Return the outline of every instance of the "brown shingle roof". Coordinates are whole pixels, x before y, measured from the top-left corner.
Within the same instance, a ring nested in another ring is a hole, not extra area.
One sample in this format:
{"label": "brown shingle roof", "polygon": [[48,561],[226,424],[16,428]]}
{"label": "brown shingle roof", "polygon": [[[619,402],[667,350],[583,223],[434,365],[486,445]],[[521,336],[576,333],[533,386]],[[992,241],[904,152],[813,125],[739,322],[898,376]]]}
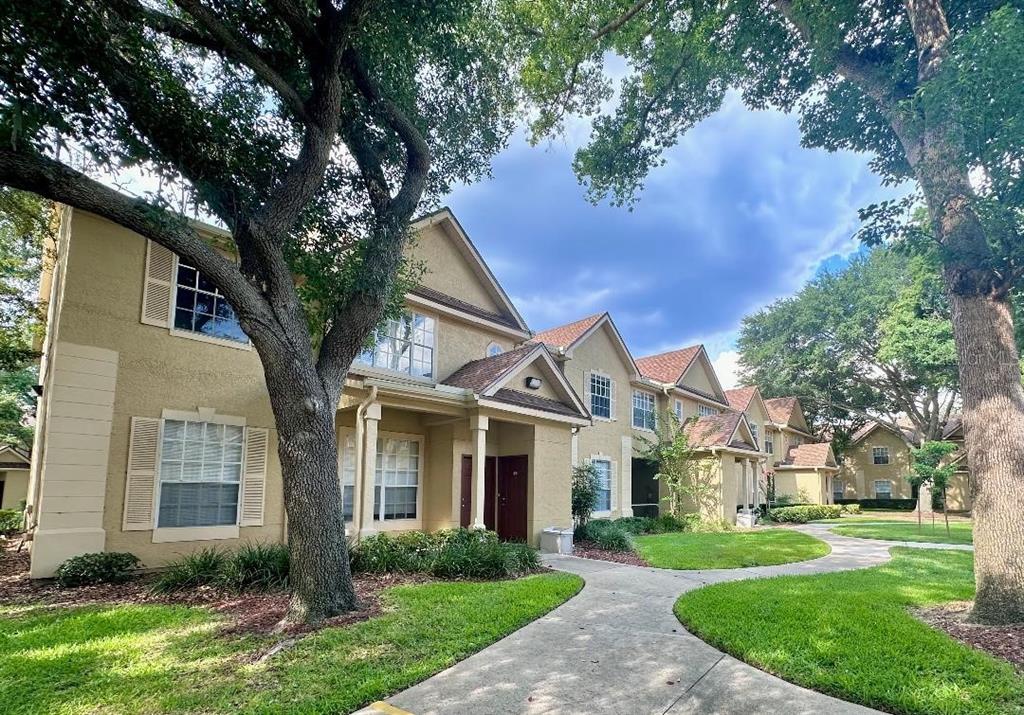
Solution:
{"label": "brown shingle roof", "polygon": [[836,467],[835,461],[830,457],[830,442],[794,445],[789,447],[785,457],[781,464],[787,466],[828,467]]}
{"label": "brown shingle roof", "polygon": [[529,394],[506,388],[502,388],[497,390],[492,399],[523,407],[576,417],[588,417],[575,409],[561,402],[537,395]]}
{"label": "brown shingle roof", "polygon": [[677,350],[639,358],[635,361],[643,376],[663,383],[676,383],[695,358],[701,348],[700,344]]}
{"label": "brown shingle roof", "polygon": [[497,355],[468,362],[442,381],[442,384],[469,389],[478,392],[485,389],[515,367],[538,347],[535,345],[528,345]]}
{"label": "brown shingle roof", "polygon": [[725,390],[725,395],[730,406],[734,409],[742,412],[748,408],[757,388],[755,387],[741,387],[728,390]]}
{"label": "brown shingle roof", "polygon": [[531,341],[537,343],[542,343],[555,348],[567,348],[574,343],[603,317],[606,313],[599,313],[564,325],[555,327],[536,333]]}
{"label": "brown shingle roof", "polygon": [[770,418],[772,422],[782,424],[787,424],[798,401],[797,397],[783,397],[769,399],[764,401]]}
{"label": "brown shingle roof", "polygon": [[495,313],[426,286],[420,285],[410,289],[410,293],[441,304],[456,310],[497,323],[501,325],[519,330],[520,328],[513,316]]}

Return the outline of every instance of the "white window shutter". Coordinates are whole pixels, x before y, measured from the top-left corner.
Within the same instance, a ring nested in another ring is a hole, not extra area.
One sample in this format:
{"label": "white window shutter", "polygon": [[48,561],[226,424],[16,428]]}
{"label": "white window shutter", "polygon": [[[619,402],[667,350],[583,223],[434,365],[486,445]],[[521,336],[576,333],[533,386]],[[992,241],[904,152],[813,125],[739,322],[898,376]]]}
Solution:
{"label": "white window shutter", "polygon": [[591,389],[591,371],[585,371],[583,375],[583,397],[584,403],[588,411],[592,410]]}
{"label": "white window shutter", "polygon": [[165,327],[169,327],[175,277],[174,273],[176,257],[172,251],[150,240],[147,244],[146,269],[142,306],[141,323]]}
{"label": "white window shutter", "polygon": [[610,410],[610,419],[614,421],[617,419],[616,406],[616,385],[615,380],[609,379]]}
{"label": "white window shutter", "polygon": [[263,520],[269,439],[269,432],[266,428],[247,427],[245,439],[245,459],[241,495],[241,509],[240,526],[262,526]]}
{"label": "white window shutter", "polygon": [[154,528],[155,498],[158,474],[159,450],[162,423],[161,419],[142,417],[132,417],[124,505],[123,530],[149,530]]}

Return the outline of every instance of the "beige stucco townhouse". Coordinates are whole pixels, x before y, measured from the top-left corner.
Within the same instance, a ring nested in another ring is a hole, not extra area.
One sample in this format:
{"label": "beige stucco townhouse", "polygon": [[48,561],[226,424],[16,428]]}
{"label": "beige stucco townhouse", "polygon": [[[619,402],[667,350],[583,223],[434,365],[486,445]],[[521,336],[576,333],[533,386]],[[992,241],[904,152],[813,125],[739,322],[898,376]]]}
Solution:
{"label": "beige stucco townhouse", "polygon": [[[751,513],[758,501],[758,475],[767,454],[763,452],[744,413],[732,409],[704,347],[697,345],[636,359],[643,381],[633,389],[634,424],[649,432],[655,423],[658,413],[666,414],[671,411],[688,432],[689,446],[698,450],[714,465],[711,477],[716,494],[712,507],[700,505],[705,517],[735,523],[751,524]],[[634,464],[634,489],[638,490],[645,482],[651,484],[652,470],[649,466]],[[664,485],[656,485],[658,496],[663,500],[667,495]]]}
{"label": "beige stucco townhouse", "polygon": [[599,518],[615,518],[634,515],[633,488],[634,436],[638,428],[634,425],[632,391],[642,380],[634,360],[609,314],[605,312],[537,333],[533,340],[545,344],[552,353],[571,385],[582,395],[593,419],[593,425],[574,433],[572,448],[573,464],[588,463],[595,466],[601,485],[595,516]]}
{"label": "beige stucco townhouse", "polygon": [[[68,556],[95,551],[133,551],[148,567],[213,544],[230,547],[246,540],[279,541],[285,539],[285,517],[273,419],[259,361],[225,300],[203,275],[163,248],[100,217],[64,208],[41,286],[49,311],[41,368],[42,395],[27,498],[33,577],[46,577]],[[536,543],[544,526],[570,527],[570,473],[572,432],[592,422],[586,406],[543,345],[523,343],[532,337],[528,327],[451,212],[445,209],[416,221],[411,257],[426,267],[422,284],[405,295],[406,313],[383,329],[374,348],[353,365],[337,414],[344,515],[353,539],[384,530],[437,529],[462,525],[495,528],[503,537]],[[221,230],[202,227],[209,241],[228,245]]]}
{"label": "beige stucco townhouse", "polygon": [[[843,455],[841,471],[835,482],[835,498],[881,500],[917,498],[907,478],[911,471],[911,450],[920,441],[915,431],[909,426],[900,431],[877,422],[869,422],[852,435],[849,447]],[[967,463],[962,422],[960,416],[953,416],[944,427],[942,439],[957,444],[960,448],[951,455],[950,461],[958,467],[947,491],[947,504],[950,511],[970,511],[972,504],[969,473]]]}
{"label": "beige stucco townhouse", "polygon": [[770,461],[775,485],[776,498],[784,496],[801,503],[829,504],[834,502],[833,488],[839,467],[830,442],[817,442],[809,429],[799,398],[793,397],[782,397],[762,400],[768,419],[765,425],[765,448],[772,456]]}

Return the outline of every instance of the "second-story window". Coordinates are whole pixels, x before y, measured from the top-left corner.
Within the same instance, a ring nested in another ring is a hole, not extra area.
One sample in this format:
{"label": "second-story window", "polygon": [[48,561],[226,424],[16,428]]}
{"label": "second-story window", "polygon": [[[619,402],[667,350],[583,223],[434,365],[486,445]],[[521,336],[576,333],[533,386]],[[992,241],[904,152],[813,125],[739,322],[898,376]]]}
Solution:
{"label": "second-story window", "polygon": [[772,438],[766,437],[765,440],[765,451],[770,454],[774,454],[774,443]]}
{"label": "second-story window", "polygon": [[756,444],[758,441],[758,425],[754,423],[749,423],[751,434]]}
{"label": "second-story window", "polygon": [[487,347],[486,352],[486,357],[494,357],[503,353],[504,352],[503,348],[499,344],[495,342],[491,342]]}
{"label": "second-story window", "polygon": [[883,446],[881,447],[872,447],[873,465],[888,465],[890,460],[889,457],[889,451],[888,447]]}
{"label": "second-story window", "polygon": [[674,400],[674,413],[678,421],[682,422],[684,414],[683,402],[680,400]]}
{"label": "second-story window", "polygon": [[633,393],[632,425],[636,428],[651,430],[653,431],[656,427],[655,398],[653,394],[635,389]]}
{"label": "second-story window", "polygon": [[591,372],[589,389],[590,393],[591,413],[595,417],[610,419],[612,415],[611,410],[612,382],[610,378],[604,375]]}
{"label": "second-story window", "polygon": [[698,404],[698,416],[708,416],[720,414],[718,409],[702,404]]}
{"label": "second-story window", "polygon": [[389,320],[384,328],[378,332],[374,349],[365,351],[358,359],[359,362],[378,368],[406,374],[417,377],[433,378],[433,363],[435,340],[435,322],[433,318],[415,312],[407,312],[397,319]]}
{"label": "second-story window", "polygon": [[202,272],[191,266],[179,261],[177,270],[174,321],[174,329],[191,332],[211,337],[243,343],[248,342],[248,338],[241,329],[237,316],[225,297]]}

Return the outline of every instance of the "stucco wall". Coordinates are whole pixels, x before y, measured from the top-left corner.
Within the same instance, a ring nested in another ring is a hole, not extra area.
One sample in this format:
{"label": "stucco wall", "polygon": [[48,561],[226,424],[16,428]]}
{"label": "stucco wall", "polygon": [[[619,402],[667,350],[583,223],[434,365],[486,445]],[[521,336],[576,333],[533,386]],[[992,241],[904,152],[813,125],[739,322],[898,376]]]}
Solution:
{"label": "stucco wall", "polygon": [[[631,501],[632,459],[633,448],[631,368],[627,365],[609,333],[610,328],[602,327],[573,349],[573,358],[564,363],[564,375],[584,401],[588,393],[587,376],[588,372],[598,372],[608,376],[614,383],[615,397],[611,419],[595,418],[593,425],[581,428],[578,438],[578,456],[580,460],[601,457],[612,460],[614,469],[613,506],[609,516],[613,518],[632,514]],[[624,446],[623,439],[630,443]]]}
{"label": "stucco wall", "polygon": [[828,488],[828,478],[826,473],[816,471],[812,469],[802,470],[787,469],[776,471],[775,480],[776,498],[784,496],[801,503],[826,504],[832,501],[831,494]]}
{"label": "stucco wall", "polygon": [[570,453],[570,429],[568,425],[553,423],[541,423],[532,427],[533,439],[530,445],[530,484],[528,498],[527,530],[532,544],[538,546],[542,529],[551,526],[567,528],[572,526],[571,508]]}
{"label": "stucco wall", "polygon": [[[856,498],[867,499],[875,498],[873,483],[877,479],[891,482],[893,498],[904,499],[911,499],[912,489],[906,478],[910,471],[910,452],[905,442],[898,436],[885,428],[877,428],[854,447],[845,452],[840,476],[844,481],[844,492],[853,484],[856,491]],[[890,461],[889,465],[874,465],[872,457],[872,448],[884,446],[889,448]]]}
{"label": "stucco wall", "polygon": [[26,500],[28,488],[28,476],[29,474],[27,469],[0,471],[0,477],[4,481],[3,497],[0,508],[7,509],[11,509],[20,508],[22,502]]}
{"label": "stucco wall", "polygon": [[490,293],[483,287],[473,268],[462,254],[445,235],[444,229],[437,225],[433,225],[420,232],[411,244],[408,253],[411,259],[421,263],[426,270],[420,282],[427,286],[493,312],[498,312],[498,307]]}

